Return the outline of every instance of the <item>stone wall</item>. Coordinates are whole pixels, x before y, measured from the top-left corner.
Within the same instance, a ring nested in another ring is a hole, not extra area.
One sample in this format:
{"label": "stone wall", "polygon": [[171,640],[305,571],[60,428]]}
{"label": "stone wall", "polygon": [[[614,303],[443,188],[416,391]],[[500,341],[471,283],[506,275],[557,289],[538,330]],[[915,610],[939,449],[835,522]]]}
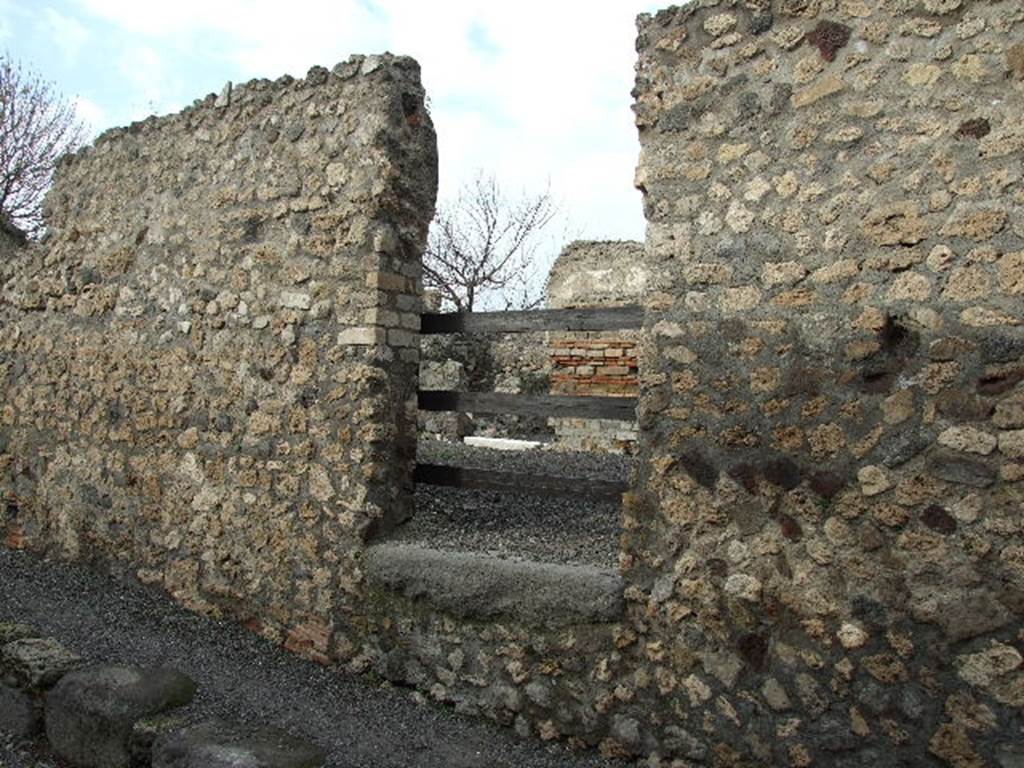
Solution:
{"label": "stone wall", "polygon": [[[63,170],[51,203],[57,218],[50,250],[22,249],[26,278],[4,287],[2,448],[8,538],[118,565],[163,585],[192,606],[229,613],[313,658],[379,674],[536,736],[646,759],[647,766],[1020,766],[1024,703],[1024,193],[1023,188],[1024,10],[1015,0],[703,0],[641,18],[635,110],[643,149],[637,176],[648,218],[646,324],[641,340],[641,461],[623,509],[623,603],[599,617],[551,615],[550,604],[521,612],[509,593],[560,606],[562,570],[530,569],[530,580],[500,579],[500,594],[444,601],[426,578],[364,580],[359,548],[399,487],[407,467],[414,351],[401,325],[416,308],[412,282],[433,191],[433,148],[414,75],[404,60],[358,60],[349,79],[317,71],[305,83],[250,86],[178,117],[111,136]],[[518,570],[476,558],[475,584]],[[144,141],[176,121],[188,126],[170,147]],[[419,573],[430,551],[387,566]],[[332,158],[327,137],[364,144]],[[572,577],[614,584],[615,573]]]}
{"label": "stone wall", "polygon": [[[575,241],[565,248],[553,265],[548,282],[548,304],[550,308],[611,307],[640,303],[647,281],[643,244],[629,241]],[[548,340],[551,356],[551,394],[636,397],[638,390],[638,331],[551,332]],[[555,433],[555,446],[563,449],[600,452],[633,453],[637,444],[636,422],[608,419],[551,418],[551,423]]]}
{"label": "stone wall", "polygon": [[599,306],[620,306],[634,303],[643,292],[647,282],[647,276],[643,244],[632,241],[574,241],[565,247],[553,264],[547,282],[547,303],[550,308],[561,308]]}
{"label": "stone wall", "polygon": [[1024,642],[1024,244],[1024,6],[1008,0],[786,0],[726,3],[708,0],[641,18],[635,110],[643,149],[636,182],[644,192],[651,276],[640,413],[644,472],[626,508],[624,562],[646,683],[661,690],[662,706],[636,716],[653,733],[703,741],[718,764],[1020,766]]}
{"label": "stone wall", "polygon": [[[512,394],[545,394],[549,391],[551,363],[546,344],[546,333],[527,333],[477,334],[450,334],[423,336],[420,342],[421,359],[419,375],[421,388],[474,392],[498,392]],[[421,434],[456,441],[467,435],[518,438],[549,438],[552,432],[545,418],[502,414],[463,414],[423,411],[419,417]]]}
{"label": "stone wall", "polygon": [[[430,336],[421,340],[421,388],[512,393],[635,397],[638,387],[635,331],[593,331]],[[548,278],[548,309],[626,305],[638,302],[646,282],[642,243],[623,241],[575,241],[566,246],[553,265]],[[551,447],[568,450],[629,452],[636,446],[636,423],[605,419],[533,418],[514,416],[475,415],[470,419],[450,413],[420,413],[421,432],[453,440],[472,433],[508,437],[554,438]]]}
{"label": "stone wall", "polygon": [[643,149],[637,176],[649,223],[647,321],[641,352],[640,467],[624,506],[621,563],[627,605],[619,622],[554,628],[512,616],[473,621],[429,611],[429,596],[380,595],[392,622],[376,621],[364,657],[393,679],[414,682],[439,700],[513,724],[522,732],[596,746],[609,755],[644,755],[648,766],[1020,766],[1024,693],[1024,449],[1024,193],[1021,186],[1024,95],[1024,7],[1008,0],[782,0],[751,2],[707,0],[641,17],[635,111]]}
{"label": "stone wall", "polygon": [[436,146],[415,61],[389,55],[353,58],[333,69],[313,68],[304,80],[253,81],[202,100],[183,112],[111,131],[61,165],[47,203],[49,238],[44,247],[25,250],[4,288],[0,334],[0,481],[6,502],[2,522],[8,542],[100,564],[161,586],[191,608],[234,617],[279,640],[326,658],[332,628],[342,627],[361,578],[359,555],[366,537],[408,516],[414,446],[420,259],[436,190]]}
{"label": "stone wall", "polygon": [[[613,331],[609,332],[552,332],[548,341],[551,362],[550,393],[556,395],[613,397],[636,397],[638,393],[639,362],[636,331]],[[638,436],[636,421],[569,417],[551,417],[549,421],[554,431],[553,447],[565,450],[596,452],[633,453],[636,449]]]}

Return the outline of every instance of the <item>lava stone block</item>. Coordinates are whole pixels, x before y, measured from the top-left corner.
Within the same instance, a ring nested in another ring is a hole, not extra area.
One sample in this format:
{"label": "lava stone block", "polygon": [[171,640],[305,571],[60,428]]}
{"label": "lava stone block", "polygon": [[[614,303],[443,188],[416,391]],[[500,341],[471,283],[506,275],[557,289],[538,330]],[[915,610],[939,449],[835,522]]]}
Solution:
{"label": "lava stone block", "polygon": [[132,730],[138,721],[190,703],[197,685],[184,674],[169,669],[108,666],[94,666],[65,675],[47,697],[45,716],[46,733],[52,747],[59,755],[75,765],[85,768],[128,768],[132,763]]}

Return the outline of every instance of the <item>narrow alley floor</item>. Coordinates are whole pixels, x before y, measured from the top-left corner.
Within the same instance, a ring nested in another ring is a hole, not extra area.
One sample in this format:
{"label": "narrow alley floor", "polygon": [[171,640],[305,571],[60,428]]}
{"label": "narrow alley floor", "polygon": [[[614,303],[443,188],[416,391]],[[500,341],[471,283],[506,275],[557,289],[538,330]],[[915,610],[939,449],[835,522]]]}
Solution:
{"label": "narrow alley floor", "polygon": [[[575,754],[562,745],[521,739],[513,731],[482,720],[460,716],[445,708],[416,702],[409,691],[375,685],[370,680],[341,673],[291,655],[241,627],[191,614],[157,591],[102,575],[79,565],[48,561],[31,554],[0,549],[0,622],[16,621],[31,624],[90,662],[171,666],[193,677],[200,686],[189,715],[270,724],[311,741],[327,752],[329,768],[622,768],[625,764],[600,758],[597,754]],[[0,734],[0,768],[57,768],[62,764],[39,755],[23,745],[10,744]]]}

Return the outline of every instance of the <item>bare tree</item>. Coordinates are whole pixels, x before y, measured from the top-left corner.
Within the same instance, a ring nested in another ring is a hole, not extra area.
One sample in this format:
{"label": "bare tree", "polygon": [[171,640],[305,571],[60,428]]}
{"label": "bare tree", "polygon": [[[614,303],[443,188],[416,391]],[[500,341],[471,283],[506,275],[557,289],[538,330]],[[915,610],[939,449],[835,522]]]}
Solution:
{"label": "bare tree", "polygon": [[30,236],[40,236],[43,229],[42,204],[43,195],[49,187],[57,160],[65,153],[77,149],[84,141],[85,129],[77,119],[74,107],[56,91],[53,85],[31,70],[26,70],[4,53],[0,58],[0,216]]}
{"label": "bare tree", "polygon": [[538,279],[535,256],[542,230],[551,222],[557,210],[548,190],[536,195],[525,195],[509,200],[493,176],[478,173],[472,182],[464,186],[455,200],[440,206],[431,227],[424,259],[424,282],[426,288],[439,292],[444,303],[460,311],[472,311],[484,297],[492,297],[505,309],[528,309],[539,305],[543,299],[543,281]]}

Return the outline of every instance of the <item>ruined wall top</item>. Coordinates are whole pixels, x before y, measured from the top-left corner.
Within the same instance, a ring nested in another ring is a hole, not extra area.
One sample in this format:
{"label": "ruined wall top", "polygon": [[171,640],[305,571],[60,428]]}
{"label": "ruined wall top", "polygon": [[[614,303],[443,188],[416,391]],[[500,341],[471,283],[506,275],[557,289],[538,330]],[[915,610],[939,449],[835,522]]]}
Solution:
{"label": "ruined wall top", "polygon": [[[47,283],[48,304],[74,302],[77,313],[92,314],[113,308],[117,313],[137,313],[151,300],[173,315],[188,292],[184,287],[158,297],[152,294],[168,287],[169,273],[228,292],[240,279],[208,268],[223,259],[246,271],[256,270],[268,279],[261,297],[242,302],[244,313],[230,297],[229,325],[248,325],[280,305],[307,302],[290,294],[305,293],[317,312],[327,312],[325,301],[347,325],[362,327],[376,287],[368,284],[337,301],[317,274],[365,269],[378,255],[408,261],[432,211],[436,176],[436,158],[426,171],[409,162],[410,155],[422,151],[420,135],[433,134],[422,100],[418,66],[413,59],[386,55],[352,58],[330,70],[315,66],[305,79],[252,80],[201,100],[182,112],[107,131],[93,145],[63,160],[46,201],[49,271],[33,277]],[[404,223],[404,227],[373,221],[380,216]]]}
{"label": "ruined wall top", "polygon": [[643,258],[643,243],[631,241],[575,241],[566,246],[552,266],[548,280],[548,307],[562,308],[632,303],[638,300],[646,285],[646,274]]}

